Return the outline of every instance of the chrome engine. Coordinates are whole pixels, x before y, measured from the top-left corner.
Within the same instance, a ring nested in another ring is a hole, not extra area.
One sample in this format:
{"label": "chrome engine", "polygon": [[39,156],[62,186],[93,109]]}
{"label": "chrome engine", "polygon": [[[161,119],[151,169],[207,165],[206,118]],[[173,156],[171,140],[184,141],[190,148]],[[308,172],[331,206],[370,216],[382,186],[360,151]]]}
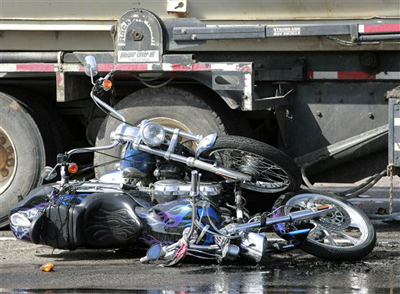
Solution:
{"label": "chrome engine", "polygon": [[[187,198],[190,194],[191,184],[187,182],[181,180],[175,179],[168,179],[164,180],[160,180],[154,183],[151,187],[151,194],[155,200],[159,203],[163,203],[174,200],[182,198]],[[200,185],[200,195],[206,198],[212,202],[217,202],[222,194],[223,188],[221,184],[217,183],[203,183],[203,181]]]}

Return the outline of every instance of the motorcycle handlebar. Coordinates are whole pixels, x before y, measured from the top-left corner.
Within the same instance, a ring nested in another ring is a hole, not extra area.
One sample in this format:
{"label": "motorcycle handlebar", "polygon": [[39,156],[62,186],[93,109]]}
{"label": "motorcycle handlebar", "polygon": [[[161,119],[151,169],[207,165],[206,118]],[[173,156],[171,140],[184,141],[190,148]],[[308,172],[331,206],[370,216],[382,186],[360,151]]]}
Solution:
{"label": "motorcycle handlebar", "polygon": [[124,116],[122,115],[112,107],[106,103],[104,102],[98,97],[94,94],[94,90],[96,86],[95,84],[90,94],[91,98],[93,99],[95,103],[104,109],[105,109],[114,115],[120,120],[125,123],[126,123],[126,120]]}
{"label": "motorcycle handlebar", "polygon": [[113,141],[112,144],[104,146],[94,147],[89,147],[72,149],[66,153],[69,158],[72,154],[76,154],[89,152],[105,150],[111,149],[117,146],[120,143],[117,141]]}
{"label": "motorcycle handlebar", "polygon": [[[186,138],[195,141],[199,143],[203,137],[200,135],[194,135],[180,130],[162,126],[166,132],[173,134],[168,150],[164,151],[151,148],[151,147],[140,143],[140,140],[134,139],[129,136],[125,136],[124,132],[115,136],[111,145],[100,147],[79,148],[70,151],[66,154],[70,156],[71,154],[110,149],[116,147],[119,143],[132,142],[135,149],[150,153],[154,155],[163,157],[168,160],[172,160],[186,164],[187,166],[202,169],[222,176],[228,178],[241,181],[251,181],[251,176],[246,174],[225,168],[216,166],[212,164],[204,162],[193,157],[185,157],[180,155],[174,154],[175,147],[178,141],[178,137]],[[96,89],[101,86],[102,81],[106,78],[101,78],[95,82],[90,95],[94,102],[100,107],[106,110],[116,118],[123,122],[123,126],[128,126],[125,117],[112,107],[95,95]],[[105,77],[107,78],[113,73],[111,72]]]}

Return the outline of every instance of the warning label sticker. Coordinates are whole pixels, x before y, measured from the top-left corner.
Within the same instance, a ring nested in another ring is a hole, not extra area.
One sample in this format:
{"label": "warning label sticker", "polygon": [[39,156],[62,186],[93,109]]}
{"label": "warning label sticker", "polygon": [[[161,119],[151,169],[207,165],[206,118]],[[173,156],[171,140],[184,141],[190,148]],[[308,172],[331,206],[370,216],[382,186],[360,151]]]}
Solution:
{"label": "warning label sticker", "polygon": [[276,27],[278,28],[273,28],[273,35],[276,36],[294,36],[301,35],[301,32],[300,27]]}
{"label": "warning label sticker", "polygon": [[159,50],[148,50],[146,51],[118,51],[118,62],[159,62]]}

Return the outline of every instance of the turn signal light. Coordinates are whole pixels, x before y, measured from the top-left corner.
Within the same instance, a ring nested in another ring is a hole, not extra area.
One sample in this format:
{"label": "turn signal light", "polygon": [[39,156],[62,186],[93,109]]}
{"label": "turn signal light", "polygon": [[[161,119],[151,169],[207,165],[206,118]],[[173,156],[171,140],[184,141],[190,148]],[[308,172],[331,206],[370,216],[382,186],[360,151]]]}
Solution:
{"label": "turn signal light", "polygon": [[102,84],[103,89],[106,91],[110,90],[112,87],[113,86],[112,81],[108,80],[104,80]]}
{"label": "turn signal light", "polygon": [[330,206],[328,205],[320,205],[322,206],[317,206],[317,210],[324,210],[330,208]]}
{"label": "turn signal light", "polygon": [[70,174],[74,174],[78,172],[78,165],[75,163],[70,163],[68,166],[68,171]]}

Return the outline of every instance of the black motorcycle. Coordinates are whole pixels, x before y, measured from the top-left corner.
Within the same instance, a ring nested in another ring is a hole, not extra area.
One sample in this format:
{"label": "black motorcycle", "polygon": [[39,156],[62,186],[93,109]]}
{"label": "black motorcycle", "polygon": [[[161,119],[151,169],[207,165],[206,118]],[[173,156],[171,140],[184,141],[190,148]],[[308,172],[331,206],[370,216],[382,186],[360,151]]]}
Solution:
{"label": "black motorcycle", "polygon": [[[97,97],[98,93],[106,91],[111,87],[110,74],[95,81],[97,66],[95,59],[89,55],[85,60],[85,71],[92,79],[93,86],[91,96],[96,104],[121,123],[111,135],[112,145],[74,149],[58,156],[56,168],[46,167],[42,176],[48,180],[55,178],[60,168],[60,181],[36,188],[10,211],[10,227],[18,239],[62,249],[91,248],[128,248],[143,246],[149,249],[142,262],[164,259],[167,265],[174,265],[188,255],[198,258],[222,261],[243,258],[259,264],[269,252],[280,252],[295,248],[299,248],[318,257],[334,260],[356,260],[364,257],[375,247],[376,235],[370,220],[357,208],[342,198],[329,194],[298,191],[301,181],[300,171],[290,157],[269,145],[245,137],[209,135],[205,137],[170,128],[153,121],[143,120],[138,127],[128,123],[121,114]],[[119,147],[122,154],[117,168],[94,180],[70,180],[70,176],[77,172],[77,166],[69,160],[73,154],[106,150]],[[252,215],[245,209],[246,197],[251,197],[252,191],[264,193],[282,193],[270,211]],[[184,144],[191,140],[197,147],[195,151]]]}

